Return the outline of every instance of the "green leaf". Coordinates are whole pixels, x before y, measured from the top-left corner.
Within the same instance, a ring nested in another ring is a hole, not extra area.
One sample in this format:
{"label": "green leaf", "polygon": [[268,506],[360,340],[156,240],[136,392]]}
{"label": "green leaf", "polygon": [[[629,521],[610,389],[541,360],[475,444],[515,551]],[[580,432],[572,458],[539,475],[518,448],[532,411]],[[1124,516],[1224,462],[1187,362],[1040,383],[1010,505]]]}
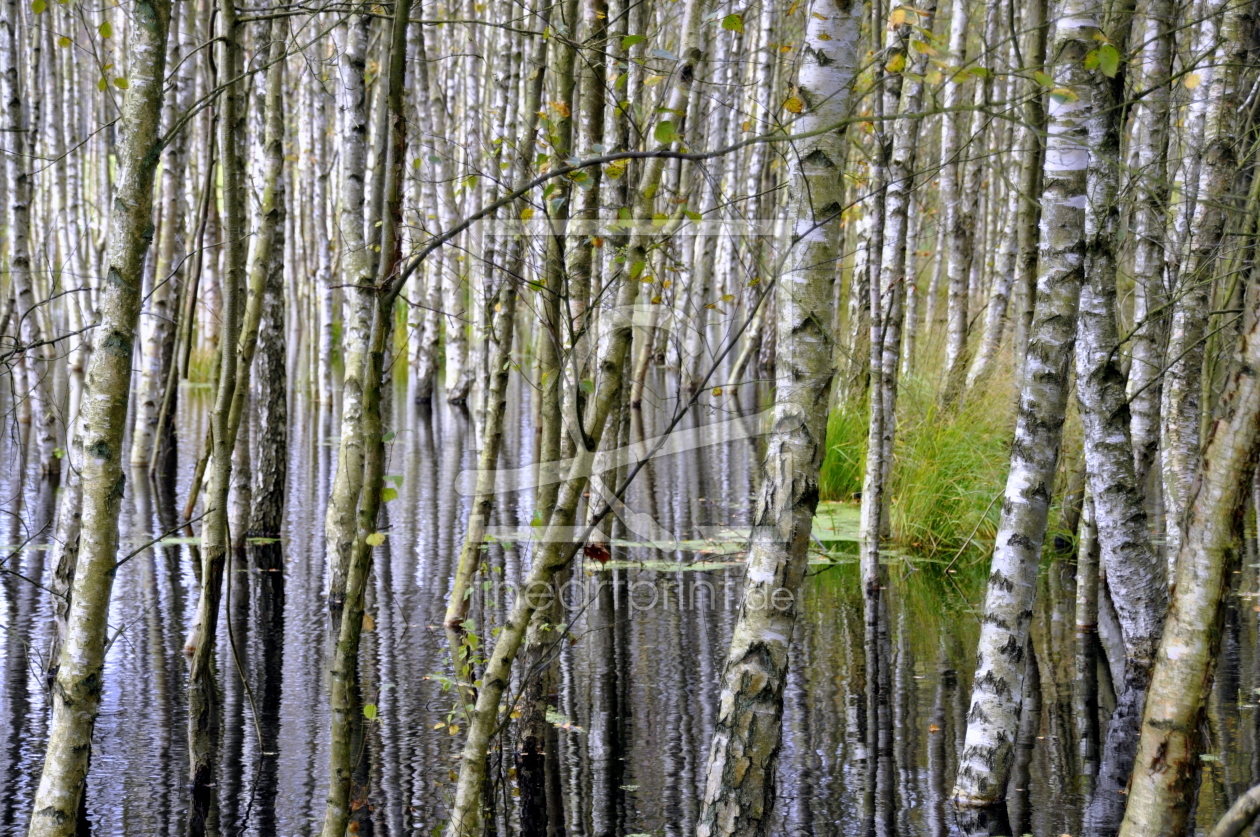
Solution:
{"label": "green leaf", "polygon": [[541,510],[536,509],[534,512],[530,522],[530,526],[535,528],[543,526],[543,520]]}
{"label": "green leaf", "polygon": [[396,432],[390,431],[384,434],[382,438],[382,443],[388,443],[393,441],[396,437]]}
{"label": "green leaf", "polygon": [[646,261],[637,261],[632,264],[630,272],[631,279],[637,279],[643,272],[646,266]]}
{"label": "green leaf", "polygon": [[58,46],[65,48],[71,46],[72,42],[70,38],[65,36],[63,36],[58,39]]}
{"label": "green leaf", "polygon": [[377,705],[368,703],[363,706],[363,714],[366,719],[370,721],[376,719],[378,715]]}
{"label": "green leaf", "polygon": [[1104,44],[1097,50],[1099,68],[1103,74],[1109,78],[1114,77],[1118,71],[1120,60],[1120,54],[1116,47],[1111,44]]}
{"label": "green leaf", "polygon": [[98,26],[98,31],[101,37],[107,39],[113,37],[113,32],[111,24],[107,21],[105,21]]}
{"label": "green leaf", "polygon": [[1045,73],[1037,70],[1033,75],[1034,80],[1039,84],[1045,87],[1054,87],[1054,82],[1052,77]]}
{"label": "green leaf", "polygon": [[663,145],[669,144],[673,142],[676,136],[674,123],[668,120],[664,120],[657,124],[654,133],[654,137],[657,142]]}
{"label": "green leaf", "polygon": [[376,532],[367,536],[365,539],[366,545],[374,547],[379,546],[383,544],[385,540],[385,534],[380,532]]}
{"label": "green leaf", "polygon": [[740,33],[744,33],[744,24],[742,15],[738,14],[730,14],[723,18],[721,25],[723,29]]}
{"label": "green leaf", "polygon": [[43,13],[47,8],[47,4],[46,0],[33,0],[32,5],[32,12],[37,15]]}
{"label": "green leaf", "polygon": [[113,84],[119,89],[125,90],[129,88],[129,81],[125,78],[120,77],[114,79]]}
{"label": "green leaf", "polygon": [[381,497],[382,502],[390,502],[398,498],[398,490],[391,487],[387,487],[383,489],[382,488]]}
{"label": "green leaf", "polygon": [[627,35],[621,39],[621,46],[623,50],[627,50],[637,44],[648,40],[644,35]]}
{"label": "green leaf", "polygon": [[103,77],[98,80],[97,85],[98,91],[103,92],[107,89],[107,80]]}
{"label": "green leaf", "polygon": [[579,384],[581,390],[589,394],[595,392],[595,385],[593,380],[589,379],[583,379]]}

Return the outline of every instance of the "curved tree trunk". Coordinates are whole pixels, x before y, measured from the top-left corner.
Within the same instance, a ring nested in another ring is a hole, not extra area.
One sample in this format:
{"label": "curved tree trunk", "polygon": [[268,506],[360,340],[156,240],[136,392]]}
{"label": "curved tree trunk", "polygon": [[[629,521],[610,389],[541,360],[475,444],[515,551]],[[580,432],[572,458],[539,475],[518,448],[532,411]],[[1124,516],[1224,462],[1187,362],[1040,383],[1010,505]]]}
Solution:
{"label": "curved tree trunk", "polygon": [[[587,401],[586,444],[578,444],[570,470],[561,486],[555,510],[529,573],[520,590],[537,592],[548,588],[557,573],[569,564],[578,547],[566,541],[574,521],[610,411],[618,400],[633,330],[632,316],[641,283],[623,276],[619,284],[616,302],[596,366],[598,380]],[[510,681],[511,668],[539,602],[536,595],[518,595],[503,625],[485,668],[461,757],[456,796],[446,833],[450,837],[469,837],[481,833],[483,788],[486,776],[486,756],[499,723],[499,703]],[[675,83],[663,116],[656,116],[657,123],[686,108],[701,58],[700,27],[705,0],[686,0]],[[635,217],[642,218],[661,182],[665,159],[656,157],[646,160],[635,198]],[[627,265],[642,261],[653,239],[650,233],[637,228],[627,246]],[[659,147],[672,148],[675,138]]]}

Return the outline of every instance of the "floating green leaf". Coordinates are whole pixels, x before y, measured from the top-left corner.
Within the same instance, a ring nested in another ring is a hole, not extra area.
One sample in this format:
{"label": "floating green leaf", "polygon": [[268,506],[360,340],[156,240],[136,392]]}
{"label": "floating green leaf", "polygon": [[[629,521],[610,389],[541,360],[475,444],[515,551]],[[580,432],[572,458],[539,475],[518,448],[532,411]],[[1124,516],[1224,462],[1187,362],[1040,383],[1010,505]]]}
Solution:
{"label": "floating green leaf", "polygon": [[744,24],[742,15],[738,14],[730,14],[723,18],[721,25],[723,29],[740,33],[744,33]]}
{"label": "floating green leaf", "polygon": [[378,710],[376,705],[371,703],[363,705],[363,714],[366,719],[370,721],[376,719],[378,715]]}
{"label": "floating green leaf", "polygon": [[110,39],[113,35],[112,25],[107,20],[99,25],[98,32],[102,38]]}
{"label": "floating green leaf", "polygon": [[668,120],[662,120],[656,127],[654,133],[654,137],[657,142],[663,145],[672,143],[676,137],[675,126],[673,122]]}
{"label": "floating green leaf", "polygon": [[627,50],[637,44],[647,40],[645,36],[641,35],[627,35],[621,39],[621,46],[623,50]]}

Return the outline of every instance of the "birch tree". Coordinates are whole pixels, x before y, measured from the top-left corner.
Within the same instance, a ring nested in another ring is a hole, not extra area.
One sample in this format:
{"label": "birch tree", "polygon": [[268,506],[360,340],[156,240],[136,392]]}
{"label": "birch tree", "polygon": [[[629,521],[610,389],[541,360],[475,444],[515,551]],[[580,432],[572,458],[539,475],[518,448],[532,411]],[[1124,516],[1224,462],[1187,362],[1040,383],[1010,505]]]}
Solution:
{"label": "birch tree", "polygon": [[1020,402],[1001,514],[987,586],[967,730],[953,795],[955,806],[981,809],[999,803],[1004,797],[1023,696],[1024,662],[1038,564],[1044,539],[1062,435],[1083,268],[1088,139],[1087,128],[1091,113],[1093,73],[1084,66],[1099,26],[1091,0],[1062,0],[1054,8],[1057,29],[1049,51],[1056,87],[1050,101],[1043,175],[1040,266],[1035,313],[1020,384]]}
{"label": "birch tree", "polygon": [[133,345],[137,331],[145,257],[152,238],[153,189],[161,142],[159,130],[165,82],[165,64],[171,9],[169,0],[143,0],[134,6],[129,42],[130,60],[119,134],[116,198],[106,258],[106,274],[100,290],[98,335],[86,375],[84,399],[74,444],[79,453],[83,502],[81,528],[66,639],[58,666],[44,767],[34,801],[28,834],[32,837],[70,837],[75,831],[93,732],[103,688],[102,677],[108,637],[107,619],[119,545],[118,522],[124,488],[123,443],[131,384]]}
{"label": "birch tree", "polygon": [[775,796],[774,773],[780,738],[789,646],[802,592],[812,521],[818,499],[817,479],[825,445],[827,417],[835,375],[833,338],[829,327],[840,212],[842,208],[845,131],[833,127],[847,118],[859,47],[860,8],[842,0],[817,0],[811,6],[798,82],[805,108],[795,128],[817,134],[796,144],[790,188],[797,211],[793,224],[793,246],[778,282],[775,407],[763,465],[763,482],[753,519],[743,596],[726,661],[717,718],[709,753],[703,803],[697,828],[698,836],[768,833]]}

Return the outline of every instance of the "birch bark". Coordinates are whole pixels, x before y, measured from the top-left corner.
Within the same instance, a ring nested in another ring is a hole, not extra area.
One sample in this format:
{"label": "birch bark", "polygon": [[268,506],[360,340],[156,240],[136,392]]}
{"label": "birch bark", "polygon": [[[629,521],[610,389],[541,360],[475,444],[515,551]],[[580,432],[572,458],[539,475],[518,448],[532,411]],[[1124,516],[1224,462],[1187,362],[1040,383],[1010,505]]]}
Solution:
{"label": "birch bark", "polygon": [[326,557],[330,573],[329,606],[336,625],[344,597],[347,570],[356,529],[355,509],[362,486],[364,443],[361,435],[364,359],[370,337],[372,310],[370,290],[373,284],[372,261],[364,234],[364,183],[367,147],[367,93],[365,85],[367,39],[370,15],[361,14],[347,22],[341,60],[340,110],[347,123],[342,148],[344,171],[338,231],[340,239],[342,270],[341,280],[346,290],[346,304],[343,308],[342,355],[344,368],[340,438],[336,471],[325,520]]}
{"label": "birch bark", "polygon": [[107,619],[118,548],[118,521],[125,482],[122,466],[124,432],[130,391],[133,349],[141,300],[141,277],[152,234],[153,187],[158,158],[167,40],[171,10],[169,0],[139,0],[132,8],[135,22],[129,29],[129,87],[124,96],[117,151],[118,168],[114,216],[106,256],[107,272],[100,291],[97,349],[91,357],[75,446],[80,451],[83,521],[66,639],[52,692],[52,714],[43,770],[35,797],[28,834],[32,837],[69,837],[76,833],[77,817],[103,685],[102,678],[108,628]]}
{"label": "birch bark", "polygon": [[[1102,565],[1121,626],[1125,649],[1125,677],[1108,727],[1097,787],[1085,814],[1085,827],[1088,834],[1112,834],[1117,829],[1125,806],[1122,792],[1132,765],[1142,707],[1167,604],[1167,586],[1163,564],[1150,542],[1142,487],[1137,480],[1123,372],[1120,365],[1117,319],[1117,258],[1120,208],[1121,124],[1124,75],[1093,85],[1094,100],[1089,123],[1090,157],[1086,203],[1084,279],[1080,302],[1076,372],[1087,476]],[[1122,3],[1108,22],[1107,41],[1122,54],[1126,51],[1132,11]]]}
{"label": "birch bark", "polygon": [[[633,334],[632,312],[641,283],[623,277],[618,288],[615,313],[610,320],[596,366],[598,377],[595,390],[587,401],[585,444],[577,445],[572,466],[562,485],[554,513],[531,569],[505,621],[485,669],[460,760],[460,774],[446,834],[450,837],[466,837],[482,831],[482,792],[486,774],[486,755],[499,721],[499,703],[510,679],[511,667],[539,603],[538,591],[546,590],[557,572],[569,564],[578,546],[565,542],[588,482],[587,478],[609,415],[622,387],[627,353]],[[685,109],[695,83],[695,72],[703,56],[700,47],[700,25],[706,3],[702,0],[686,0],[674,81],[667,107],[656,119],[656,124]],[[634,217],[647,217],[644,211],[660,186],[665,162],[660,156],[646,160],[635,197]],[[627,265],[642,260],[651,242],[650,234],[636,230],[627,246]],[[670,149],[675,139],[671,134],[671,142],[659,146]]]}
{"label": "birch bark", "polygon": [[1059,94],[1051,98],[1042,198],[1040,271],[1035,312],[1021,383],[1020,402],[1002,511],[987,588],[967,730],[953,794],[955,805],[966,808],[990,807],[1004,798],[1023,695],[1024,653],[1030,624],[1037,569],[1046,528],[1063,427],[1084,257],[1084,214],[1088,157],[1085,130],[1090,111],[1089,73],[1083,65],[1098,30],[1091,0],[1063,0],[1056,4],[1057,29],[1050,53],[1055,56],[1053,75]]}
{"label": "birch bark", "polygon": [[265,123],[263,146],[264,164],[264,182],[255,247],[252,286],[260,293],[256,356],[257,370],[253,401],[256,406],[258,458],[253,471],[252,506],[248,524],[248,535],[279,538],[283,512],[287,464],[287,375],[285,345],[285,296],[284,292],[286,203],[286,170],[284,148],[284,59],[287,48],[288,27],[286,18],[278,17],[271,24],[271,38],[264,105]]}
{"label": "birch bark", "polygon": [[[842,206],[846,138],[844,130],[831,130],[796,143],[790,189],[796,211],[793,246],[777,289],[776,391],[773,423],[763,464],[763,485],[753,519],[743,596],[726,661],[716,724],[710,748],[703,802],[696,830],[698,836],[767,834],[775,797],[774,771],[779,748],[788,655],[805,570],[813,516],[818,500],[818,472],[825,446],[827,416],[835,374],[834,339],[829,328],[838,244],[838,216]],[[848,116],[858,54],[861,8],[843,0],[816,0],[810,8],[798,82],[806,108],[794,129],[802,133],[833,125]]]}

